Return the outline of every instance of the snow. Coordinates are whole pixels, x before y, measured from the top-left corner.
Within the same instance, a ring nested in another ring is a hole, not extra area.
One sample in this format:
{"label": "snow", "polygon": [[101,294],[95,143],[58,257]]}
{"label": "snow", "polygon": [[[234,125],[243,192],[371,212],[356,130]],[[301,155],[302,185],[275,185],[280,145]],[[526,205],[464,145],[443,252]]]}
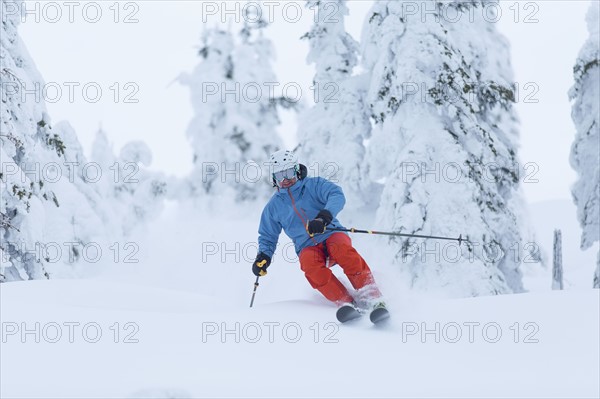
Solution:
{"label": "snow", "polygon": [[[374,327],[366,317],[346,326],[335,322],[335,307],[319,296],[304,279],[288,241],[283,238],[266,277],[261,278],[253,308],[248,308],[255,278],[249,268],[255,253],[256,231],[260,209],[248,206],[232,210],[230,215],[217,212],[208,215],[189,204],[168,203],[163,215],[145,228],[137,228],[130,239],[140,247],[132,262],[115,262],[111,254],[86,272],[88,278],[22,282],[0,285],[2,331],[0,375],[2,397],[120,397],[412,397],[416,396],[471,397],[597,397],[599,393],[599,291],[591,289],[592,260],[584,267],[573,263],[587,258],[581,256],[575,239],[563,241],[566,291],[551,291],[551,271],[540,269],[524,279],[525,284],[538,283],[531,293],[459,299],[446,299],[442,293],[410,291],[404,274],[385,262],[385,250],[372,235],[353,235],[353,242],[371,265],[393,316],[388,325]],[[545,225],[560,208],[571,203],[567,200],[536,205],[532,220],[552,237]],[[577,221],[571,217],[566,225],[560,217],[553,226],[562,229],[565,237],[576,237]],[[370,215],[353,216],[342,212],[340,218],[351,223],[368,223]],[[39,344],[33,334],[21,336],[22,327],[32,330],[40,323]],[[424,329],[434,330],[439,322],[439,343],[433,333],[422,335]],[[55,343],[50,342],[56,338],[57,324],[63,336]],[[103,332],[97,343],[93,342],[98,327]],[[72,329],[73,343],[69,342],[69,325]],[[495,344],[497,330],[502,334]]]}
{"label": "snow", "polygon": [[[2,285],[2,397],[149,397],[226,397],[402,397],[425,396],[462,397],[598,397],[598,333],[599,292],[590,289],[443,301],[429,300],[416,296],[405,302],[392,302],[390,306],[394,320],[384,327],[373,327],[366,318],[342,327],[332,321],[333,308],[298,297],[267,302],[264,294],[267,290],[285,293],[283,287],[268,283],[259,287],[255,307],[250,309],[247,302],[203,295],[201,291],[189,293],[134,284],[92,280],[54,280]],[[39,344],[33,334],[22,336],[22,328],[35,329],[35,322],[40,323]],[[57,323],[63,336],[54,344],[57,329],[49,323]],[[103,333],[97,343],[86,342],[96,340],[96,327]],[[73,323],[73,340],[69,342],[69,323]],[[425,329],[435,331],[437,322],[439,332],[424,334]],[[8,334],[15,325],[19,330],[14,334]],[[93,327],[83,329],[88,323],[98,323]]]}

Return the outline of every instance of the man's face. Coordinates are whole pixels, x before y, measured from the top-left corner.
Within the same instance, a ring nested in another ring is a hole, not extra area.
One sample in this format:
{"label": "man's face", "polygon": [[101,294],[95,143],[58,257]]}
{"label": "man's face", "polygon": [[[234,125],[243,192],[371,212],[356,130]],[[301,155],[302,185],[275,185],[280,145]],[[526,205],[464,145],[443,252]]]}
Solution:
{"label": "man's face", "polygon": [[277,183],[280,188],[288,188],[294,185],[297,181],[297,175],[296,168],[292,167],[285,170],[274,173],[273,177]]}
{"label": "man's face", "polygon": [[297,178],[294,177],[293,179],[285,179],[277,184],[280,186],[278,187],[285,188],[283,189],[288,188],[292,186],[297,182]]}

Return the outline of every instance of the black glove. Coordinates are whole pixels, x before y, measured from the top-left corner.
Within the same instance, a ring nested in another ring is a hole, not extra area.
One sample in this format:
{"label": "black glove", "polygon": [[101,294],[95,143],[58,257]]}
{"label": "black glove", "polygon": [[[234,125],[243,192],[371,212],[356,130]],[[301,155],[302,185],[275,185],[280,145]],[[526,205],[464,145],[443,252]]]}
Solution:
{"label": "black glove", "polygon": [[252,272],[257,276],[265,276],[267,273],[266,269],[267,269],[271,262],[271,258],[267,255],[261,252],[257,256],[252,266]]}
{"label": "black glove", "polygon": [[321,234],[325,232],[325,227],[330,224],[333,219],[332,214],[328,210],[324,209],[317,214],[316,219],[310,220],[307,224],[307,229],[308,233],[312,236],[316,234]]}
{"label": "black glove", "polygon": [[317,214],[316,219],[322,219],[327,227],[332,221],[333,219],[333,216],[329,210],[323,209]]}

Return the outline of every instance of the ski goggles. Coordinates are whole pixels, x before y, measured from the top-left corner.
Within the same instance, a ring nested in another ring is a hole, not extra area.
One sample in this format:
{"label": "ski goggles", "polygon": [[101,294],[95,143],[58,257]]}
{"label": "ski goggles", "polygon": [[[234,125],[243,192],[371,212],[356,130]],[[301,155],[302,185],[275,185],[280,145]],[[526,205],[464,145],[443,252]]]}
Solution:
{"label": "ski goggles", "polygon": [[293,167],[288,169],[281,171],[273,173],[273,178],[278,182],[282,181],[285,179],[290,180],[297,177],[297,174],[296,167]]}

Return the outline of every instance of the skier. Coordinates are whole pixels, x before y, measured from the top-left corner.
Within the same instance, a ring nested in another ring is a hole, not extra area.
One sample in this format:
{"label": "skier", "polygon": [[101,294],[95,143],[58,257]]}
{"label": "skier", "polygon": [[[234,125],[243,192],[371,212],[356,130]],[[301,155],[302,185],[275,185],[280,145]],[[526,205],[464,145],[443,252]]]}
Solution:
{"label": "skier", "polygon": [[350,237],[345,233],[326,230],[342,227],[336,217],[345,204],[345,198],[341,188],[333,183],[321,177],[307,177],[307,168],[299,163],[297,157],[292,151],[281,150],[271,155],[270,162],[273,184],[277,191],[266,205],[262,213],[259,229],[259,252],[252,266],[253,273],[257,276],[265,276],[275,250],[282,228],[293,241],[299,258],[301,268],[311,286],[316,289],[325,297],[339,306],[337,313],[338,319],[343,322],[359,317],[361,312],[358,303],[328,267],[337,264],[341,266],[354,289],[358,291],[358,298],[363,307],[371,311],[371,319],[374,323],[389,316],[379,290],[376,285],[369,266],[352,245]]}

